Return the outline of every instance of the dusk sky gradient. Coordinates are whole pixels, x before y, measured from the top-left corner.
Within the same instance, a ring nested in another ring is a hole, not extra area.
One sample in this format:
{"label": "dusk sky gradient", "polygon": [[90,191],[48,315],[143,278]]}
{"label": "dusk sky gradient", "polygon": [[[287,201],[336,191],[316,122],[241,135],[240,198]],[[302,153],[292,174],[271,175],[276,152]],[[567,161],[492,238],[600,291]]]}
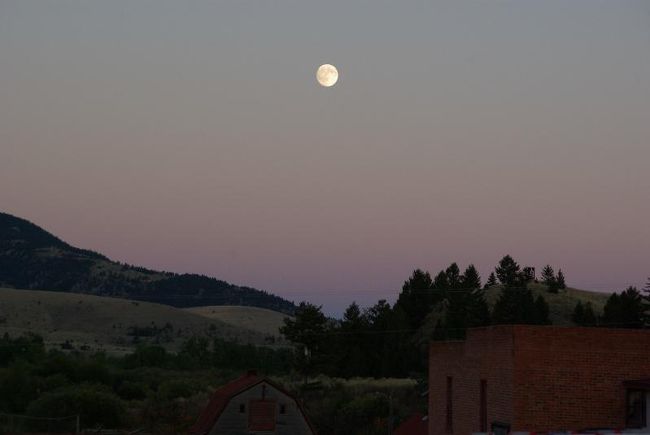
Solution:
{"label": "dusk sky gradient", "polygon": [[[0,0],[0,210],[32,220],[74,245],[99,251],[114,259],[157,269],[205,274],[270,291],[293,300],[310,299],[336,315],[354,299],[366,306],[383,297],[393,301],[407,276],[417,267],[436,272],[455,260],[462,267],[475,262],[484,280],[502,255],[510,252],[522,265],[562,267],[570,286],[601,291],[623,290],[627,285],[643,286],[650,273],[650,2],[645,0],[445,1],[173,1],[169,0],[51,1]],[[324,62],[338,67],[341,80],[325,90],[315,82],[315,69]]]}

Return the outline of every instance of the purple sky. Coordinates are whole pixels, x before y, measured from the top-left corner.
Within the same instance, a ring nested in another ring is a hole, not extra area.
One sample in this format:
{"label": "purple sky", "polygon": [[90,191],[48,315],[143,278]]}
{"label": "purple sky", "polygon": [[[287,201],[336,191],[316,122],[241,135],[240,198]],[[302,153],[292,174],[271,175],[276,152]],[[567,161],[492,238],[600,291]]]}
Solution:
{"label": "purple sky", "polygon": [[[28,218],[74,244],[102,252],[117,260],[170,271],[203,273],[236,283],[263,288],[295,300],[310,299],[336,314],[353,299],[367,305],[382,297],[392,300],[414,267],[437,271],[452,262],[475,263],[485,278],[502,255],[510,252],[522,265],[562,267],[571,286],[604,291],[643,285],[650,269],[650,3],[643,1],[552,0],[541,2],[328,1],[224,2],[140,0],[29,2],[0,0],[0,210]],[[341,74],[339,83],[329,90],[317,86],[314,75],[319,63],[335,63]]]}

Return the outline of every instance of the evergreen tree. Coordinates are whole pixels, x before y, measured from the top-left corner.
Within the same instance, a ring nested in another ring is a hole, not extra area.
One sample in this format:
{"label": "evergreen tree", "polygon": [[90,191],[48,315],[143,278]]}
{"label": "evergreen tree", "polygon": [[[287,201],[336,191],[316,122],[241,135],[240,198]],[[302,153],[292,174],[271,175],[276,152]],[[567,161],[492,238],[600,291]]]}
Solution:
{"label": "evergreen tree", "polygon": [[493,286],[497,285],[497,280],[495,275],[493,271],[489,276],[489,277],[485,285],[485,287],[486,289]]}
{"label": "evergreen tree", "polygon": [[548,316],[548,306],[541,294],[536,300],[530,289],[522,288],[504,287],[501,292],[493,309],[492,320],[492,324],[550,324]]}
{"label": "evergreen tree", "polygon": [[543,268],[541,277],[542,279],[542,283],[546,285],[549,292],[553,293],[557,293],[558,285],[553,268],[549,265],[547,265]]}
{"label": "evergreen tree", "polygon": [[591,302],[587,302],[584,307],[583,324],[581,325],[586,326],[597,326],[598,322],[597,316],[595,314]]}
{"label": "evergreen tree", "polygon": [[319,366],[323,364],[328,352],[325,346],[327,340],[326,333],[328,330],[328,320],[322,312],[322,307],[313,305],[306,302],[301,302],[295,312],[293,319],[288,317],[284,319],[284,325],[280,328],[280,332],[291,342],[296,346],[296,364],[298,369],[303,373],[307,375],[316,372]]}
{"label": "evergreen tree", "polygon": [[543,284],[550,285],[551,282],[555,281],[555,273],[552,267],[553,266],[547,265],[542,269],[541,280]]}
{"label": "evergreen tree", "polygon": [[551,323],[549,317],[549,308],[548,304],[545,300],[542,295],[538,295],[535,300],[533,314],[534,312],[534,324],[544,325]]}
{"label": "evergreen tree", "polygon": [[346,378],[356,376],[362,376],[366,375],[366,354],[369,350],[367,347],[364,332],[368,330],[368,323],[366,318],[362,313],[360,308],[356,302],[353,302],[344,313],[340,329],[341,330],[340,339],[335,353],[340,356],[337,365],[339,375]]}
{"label": "evergreen tree", "polygon": [[495,268],[496,275],[501,283],[505,286],[510,287],[514,287],[521,286],[520,266],[518,265],[510,255],[506,255],[500,260],[499,265]]}
{"label": "evergreen tree", "polygon": [[404,282],[402,289],[396,304],[404,312],[408,319],[410,329],[418,329],[426,316],[430,311],[433,305],[438,300],[439,295],[432,291],[433,283],[430,274],[420,269],[416,269],[408,280]]}
{"label": "evergreen tree", "polygon": [[458,265],[454,262],[445,270],[445,274],[447,279],[447,285],[449,289],[457,289],[462,288],[462,281]]}
{"label": "evergreen tree", "polygon": [[477,270],[473,264],[470,264],[466,269],[463,274],[461,280],[462,278],[462,287],[468,289],[481,289],[481,281],[480,276]]}
{"label": "evergreen tree", "polygon": [[558,272],[557,279],[556,277],[557,287],[559,289],[566,289],[565,277],[561,269]]}
{"label": "evergreen tree", "polygon": [[434,279],[433,284],[433,288],[437,290],[439,290],[448,289],[450,286],[445,271],[440,271],[436,276]]}
{"label": "evergreen tree", "polygon": [[645,322],[645,314],[646,308],[642,297],[639,291],[634,287],[629,287],[619,295],[615,293],[610,296],[605,304],[602,320],[602,326],[609,327],[632,328],[640,328],[644,326]]}
{"label": "evergreen tree", "polygon": [[648,327],[650,326],[650,277],[648,277],[647,282],[643,290],[644,295],[643,296],[645,310],[644,321],[645,326]]}
{"label": "evergreen tree", "polygon": [[585,309],[581,301],[578,301],[574,309],[572,316],[572,321],[577,325],[583,325],[584,321]]}

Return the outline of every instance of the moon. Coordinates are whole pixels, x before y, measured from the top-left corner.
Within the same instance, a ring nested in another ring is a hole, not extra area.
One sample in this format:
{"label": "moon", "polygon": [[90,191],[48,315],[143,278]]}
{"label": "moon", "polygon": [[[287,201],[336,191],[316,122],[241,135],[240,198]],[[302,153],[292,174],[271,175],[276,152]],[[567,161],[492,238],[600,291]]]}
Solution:
{"label": "moon", "polygon": [[316,78],[319,84],[324,87],[330,87],[337,83],[339,75],[338,71],[336,67],[330,64],[322,64],[318,69],[316,73]]}

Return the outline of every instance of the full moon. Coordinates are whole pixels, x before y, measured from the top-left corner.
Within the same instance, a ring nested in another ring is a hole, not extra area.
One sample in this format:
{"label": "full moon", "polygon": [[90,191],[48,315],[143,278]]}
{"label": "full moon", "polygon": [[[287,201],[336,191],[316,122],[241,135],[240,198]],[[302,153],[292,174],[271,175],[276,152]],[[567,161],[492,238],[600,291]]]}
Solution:
{"label": "full moon", "polygon": [[336,67],[330,64],[322,64],[318,69],[316,75],[317,80],[320,85],[324,87],[330,87],[334,85],[338,80],[339,73]]}

